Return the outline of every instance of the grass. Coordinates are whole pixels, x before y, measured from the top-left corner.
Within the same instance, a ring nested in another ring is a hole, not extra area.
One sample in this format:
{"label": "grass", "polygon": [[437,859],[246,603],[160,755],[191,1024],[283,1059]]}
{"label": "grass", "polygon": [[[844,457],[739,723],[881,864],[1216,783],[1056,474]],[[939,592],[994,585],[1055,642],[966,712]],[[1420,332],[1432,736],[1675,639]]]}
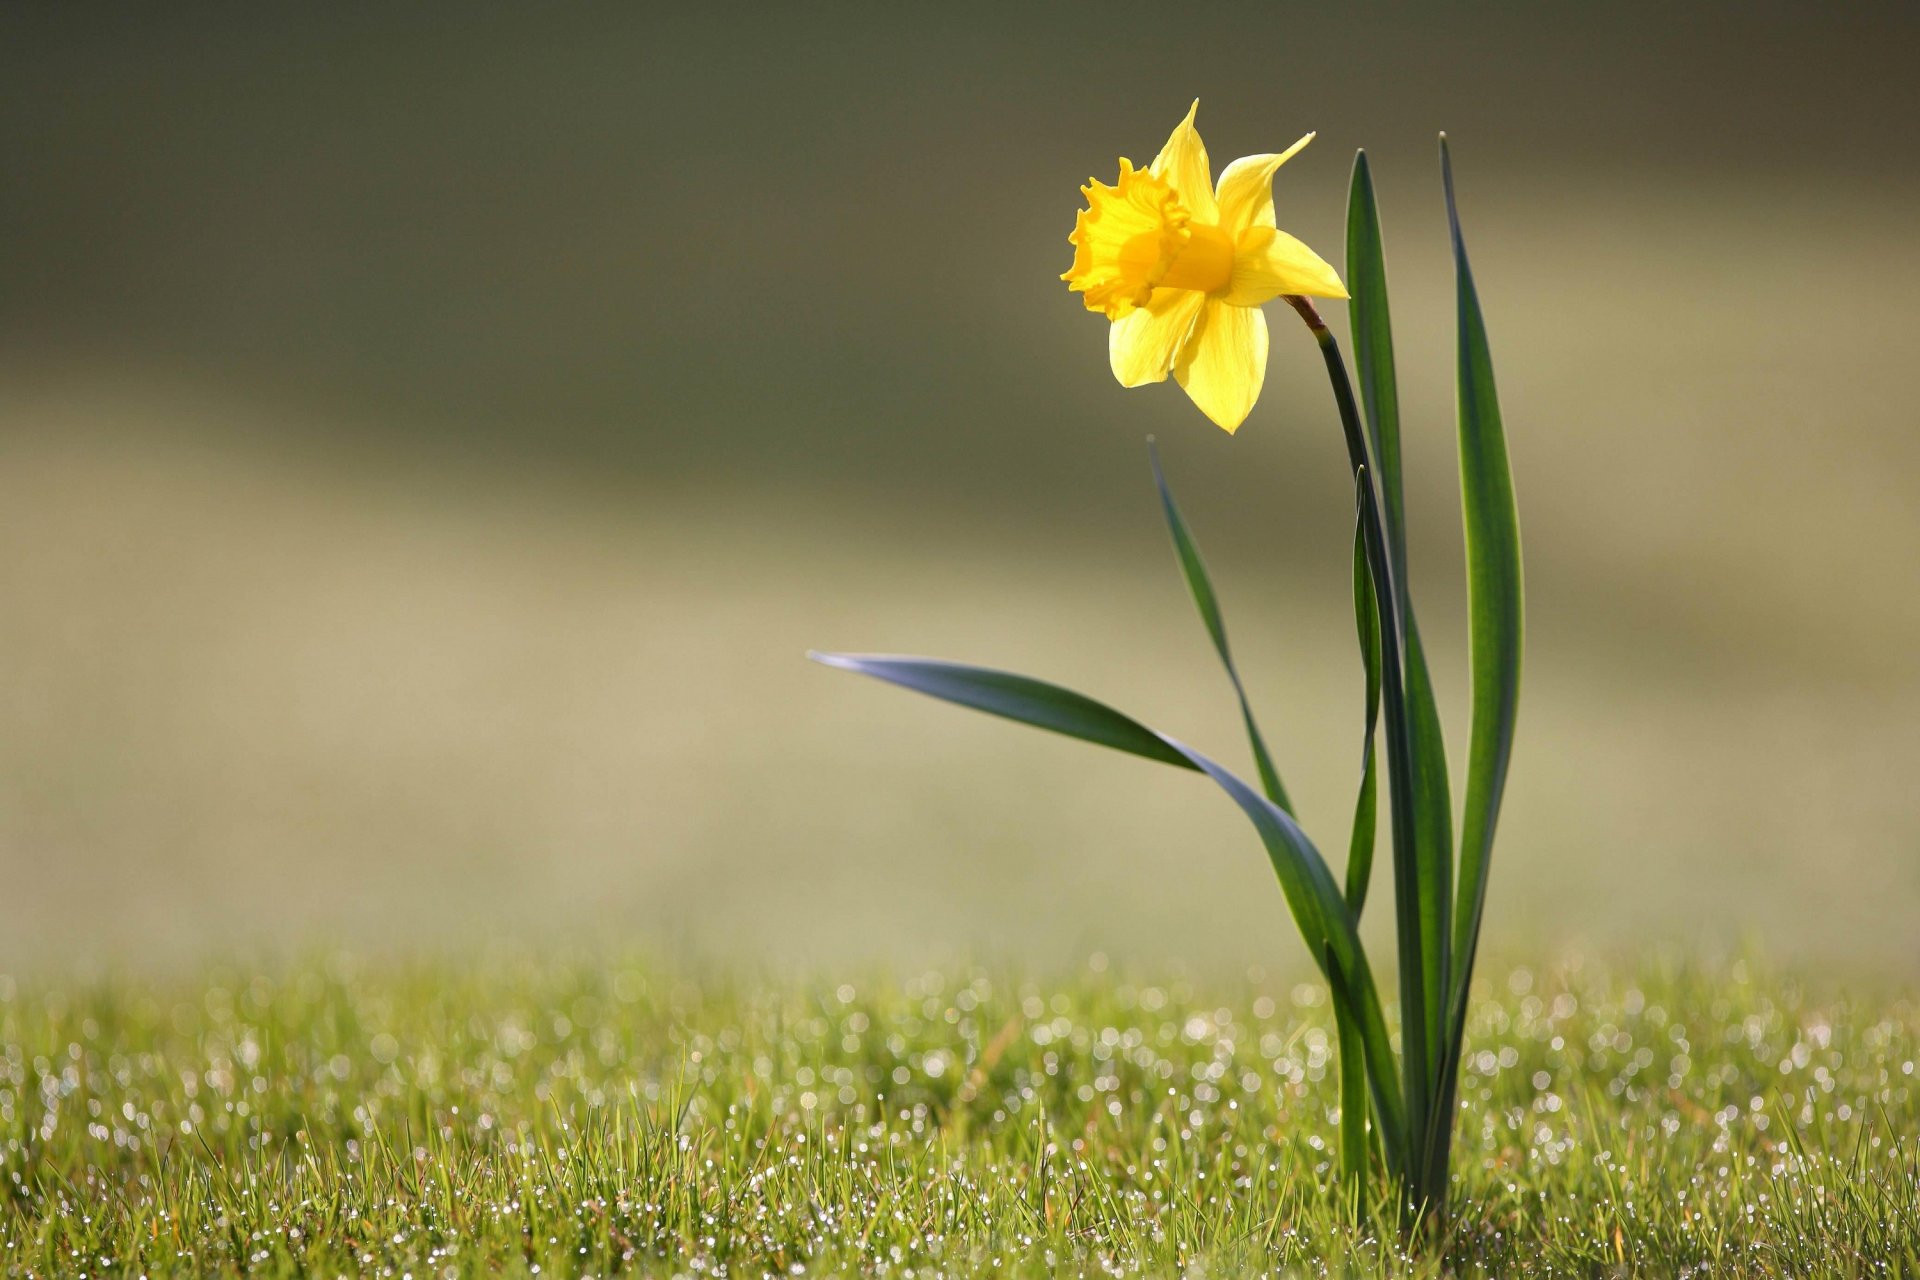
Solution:
{"label": "grass", "polygon": [[1100,961],[1051,982],[965,967],[876,981],[703,974],[584,953],[559,961],[502,949],[468,961],[381,963],[342,953],[252,968],[213,966],[169,976],[0,981],[0,1263],[13,1274],[609,1274],[1014,1274],[1905,1275],[1920,1270],[1919,1006],[1899,994],[1822,991],[1749,964],[1487,969],[1465,1060],[1455,1196],[1459,1211],[1443,1265],[1408,1258],[1365,1205],[1356,1213],[1337,1188],[1331,1017],[1324,988],[1249,977],[1223,984],[1122,978]]}

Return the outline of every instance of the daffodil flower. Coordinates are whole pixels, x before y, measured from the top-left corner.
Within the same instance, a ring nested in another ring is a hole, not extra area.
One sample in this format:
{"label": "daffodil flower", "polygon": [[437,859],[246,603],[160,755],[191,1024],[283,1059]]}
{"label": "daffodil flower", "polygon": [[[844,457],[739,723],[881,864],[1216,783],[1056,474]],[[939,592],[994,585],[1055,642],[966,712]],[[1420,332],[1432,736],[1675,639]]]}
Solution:
{"label": "daffodil flower", "polygon": [[1110,319],[1110,363],[1117,380],[1127,388],[1164,381],[1170,372],[1203,413],[1231,434],[1244,421],[1263,387],[1269,337],[1260,305],[1283,295],[1344,298],[1348,295],[1335,270],[1304,243],[1276,228],[1271,181],[1278,168],[1313,140],[1310,132],[1283,152],[1235,159],[1213,185],[1205,147],[1194,126],[1197,101],[1149,167],[1140,171],[1122,157],[1115,186],[1090,179],[1070,242],[1076,247],[1073,265],[1062,277],[1090,309]]}

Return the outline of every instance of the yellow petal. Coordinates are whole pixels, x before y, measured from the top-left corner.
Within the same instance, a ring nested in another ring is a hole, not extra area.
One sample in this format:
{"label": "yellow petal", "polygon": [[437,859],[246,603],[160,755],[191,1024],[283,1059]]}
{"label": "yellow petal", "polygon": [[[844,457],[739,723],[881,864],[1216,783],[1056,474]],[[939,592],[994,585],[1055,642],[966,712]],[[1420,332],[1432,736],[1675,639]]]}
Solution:
{"label": "yellow petal", "polygon": [[1176,362],[1173,374],[1195,404],[1215,423],[1232,434],[1244,420],[1256,401],[1263,384],[1268,352],[1268,334],[1264,316],[1258,309],[1233,306],[1209,299]]}
{"label": "yellow petal", "polygon": [[1215,194],[1219,216],[1213,220],[1228,233],[1235,236],[1253,225],[1275,225],[1271,185],[1276,170],[1309,143],[1315,135],[1310,132],[1282,153],[1250,156],[1233,161],[1222,174]]}
{"label": "yellow petal", "polygon": [[1110,366],[1121,385],[1130,388],[1165,380],[1202,307],[1206,295],[1192,290],[1165,288],[1155,290],[1146,305],[1128,313],[1109,327]]}
{"label": "yellow petal", "polygon": [[1266,226],[1254,226],[1243,232],[1235,249],[1231,281],[1221,301],[1241,307],[1257,306],[1284,294],[1331,298],[1346,298],[1348,294],[1334,269],[1303,242],[1285,232]]}
{"label": "yellow petal", "polygon": [[1195,127],[1198,102],[1196,98],[1182,123],[1175,128],[1168,141],[1148,168],[1149,172],[1169,183],[1197,222],[1216,223],[1211,171],[1205,147]]}

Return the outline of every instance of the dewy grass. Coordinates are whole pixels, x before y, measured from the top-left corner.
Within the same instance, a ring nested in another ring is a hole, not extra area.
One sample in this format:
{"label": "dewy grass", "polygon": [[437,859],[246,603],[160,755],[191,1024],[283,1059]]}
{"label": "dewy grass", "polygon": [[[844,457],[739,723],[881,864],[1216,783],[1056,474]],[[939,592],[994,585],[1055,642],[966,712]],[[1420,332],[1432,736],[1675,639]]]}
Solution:
{"label": "dewy grass", "polygon": [[[1191,110],[1146,171],[1122,159],[1119,185],[1090,184],[1074,232],[1070,287],[1112,322],[1109,357],[1116,379],[1129,388],[1173,376],[1210,420],[1232,433],[1243,423],[1263,385],[1269,334],[1260,304],[1279,298],[1297,311],[1323,354],[1355,489],[1354,607],[1367,688],[1360,776],[1343,885],[1298,822],[1235,668],[1216,592],[1157,462],[1153,468],[1181,570],[1238,702],[1260,786],[1252,786],[1208,756],[1079,693],[1022,675],[926,659],[816,653],[817,660],[967,706],[1209,776],[1255,826],[1309,953],[1331,986],[1339,1032],[1342,1168],[1360,1197],[1376,1157],[1412,1225],[1444,1229],[1467,1003],[1516,722],[1522,645],[1522,578],[1518,520],[1487,336],[1455,206],[1452,170],[1444,136],[1440,158],[1456,279],[1458,448],[1467,559],[1473,713],[1457,845],[1443,733],[1410,592],[1396,381],[1382,234],[1368,161],[1357,157],[1348,200],[1347,265],[1360,390],[1357,395],[1338,345],[1310,298],[1348,297],[1348,288],[1318,255],[1274,226],[1273,173],[1312,136],[1281,154],[1239,159],[1213,184]],[[1397,1050],[1358,926],[1370,879],[1377,820],[1376,726],[1384,725],[1401,1015]]]}
{"label": "dewy grass", "polygon": [[1326,984],[1128,977],[1098,964],[1049,979],[960,966],[902,977],[694,974],[616,956],[501,951],[456,962],[375,963],[346,954],[156,977],[0,981],[0,1272],[26,1276],[115,1274],[580,1275],[1237,1275],[1903,1275],[1920,1270],[1920,1007],[1892,992],[1819,990],[1755,965],[1487,970],[1469,1017],[1450,1228],[1431,1246],[1409,1254],[1391,1200],[1355,1204],[1336,1157],[1336,1033]]}

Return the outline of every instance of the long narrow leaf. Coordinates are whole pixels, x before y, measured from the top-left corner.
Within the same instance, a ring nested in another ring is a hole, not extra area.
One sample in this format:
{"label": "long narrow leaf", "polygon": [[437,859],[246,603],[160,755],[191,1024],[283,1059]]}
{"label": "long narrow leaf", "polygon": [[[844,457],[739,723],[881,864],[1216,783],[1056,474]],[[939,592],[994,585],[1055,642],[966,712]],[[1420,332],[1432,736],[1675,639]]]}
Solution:
{"label": "long narrow leaf", "polygon": [[1352,172],[1348,205],[1346,253],[1347,283],[1350,294],[1349,313],[1361,398],[1389,536],[1390,553],[1395,564],[1404,566],[1406,545],[1397,387],[1382,230],[1369,162],[1364,151],[1358,151]]}
{"label": "long narrow leaf", "polygon": [[1523,636],[1523,594],[1518,519],[1485,324],[1458,220],[1449,150],[1442,134],[1440,159],[1456,270],[1458,330],[1458,429],[1463,515],[1466,537],[1473,712],[1461,846],[1460,890],[1455,913],[1455,945],[1460,961],[1450,997],[1447,1043],[1435,1108],[1423,1140],[1422,1179],[1444,1185],[1472,972],[1483,917],[1491,850],[1511,755],[1518,696]]}
{"label": "long narrow leaf", "polygon": [[1232,657],[1218,599],[1197,546],[1177,506],[1162,469],[1156,445],[1149,440],[1149,453],[1152,470],[1180,568],[1201,618],[1234,691],[1262,787],[1268,799],[1291,814],[1294,810],[1256,723],[1246,692]]}
{"label": "long narrow leaf", "polygon": [[1472,723],[1461,844],[1461,882],[1455,928],[1461,964],[1454,1001],[1462,1009],[1484,909],[1489,861],[1511,756],[1517,709],[1523,642],[1523,592],[1520,535],[1506,443],[1486,329],[1459,222],[1449,153],[1443,134],[1441,148],[1444,187],[1456,267],[1459,339],[1457,383],[1460,469],[1466,546],[1472,683]]}
{"label": "long narrow leaf", "polygon": [[[1350,914],[1325,860],[1290,815],[1235,775],[1202,754],[1082,694],[1013,673],[930,659],[817,653],[808,655],[824,664],[860,673],[947,701],[1206,773],[1254,824],[1308,950],[1324,970],[1328,956],[1335,962],[1363,1040],[1375,1094],[1383,1145],[1395,1170],[1406,1169],[1408,1121],[1394,1088],[1393,1054],[1377,990]],[[1158,752],[1147,747],[1148,739],[1161,744]]]}
{"label": "long narrow leaf", "polygon": [[1416,619],[1409,604],[1405,609],[1406,705],[1412,762],[1412,783],[1419,908],[1422,920],[1423,972],[1426,988],[1425,1009],[1428,1019],[1429,1079],[1437,1079],[1443,1067],[1445,1014],[1452,975],[1451,917],[1453,905],[1453,850],[1451,804],[1444,741],[1434,692]]}
{"label": "long narrow leaf", "polygon": [[1324,957],[1322,968],[1327,975],[1335,1009],[1340,1095],[1340,1152],[1343,1177],[1356,1189],[1364,1185],[1369,1163],[1368,1108],[1370,1074],[1366,1054],[1365,1038],[1360,1028],[1354,1003],[1336,959],[1330,954]]}
{"label": "long narrow leaf", "polygon": [[1444,740],[1423,644],[1411,600],[1400,442],[1400,418],[1382,227],[1370,167],[1364,151],[1356,155],[1350,188],[1347,227],[1347,281],[1351,295],[1350,316],[1368,437],[1379,472],[1379,484],[1393,572],[1395,604],[1402,640],[1411,800],[1411,837],[1416,848],[1406,860],[1414,869],[1421,928],[1422,1011],[1425,1016],[1428,1080],[1437,1080],[1452,968],[1453,851],[1451,801]]}

